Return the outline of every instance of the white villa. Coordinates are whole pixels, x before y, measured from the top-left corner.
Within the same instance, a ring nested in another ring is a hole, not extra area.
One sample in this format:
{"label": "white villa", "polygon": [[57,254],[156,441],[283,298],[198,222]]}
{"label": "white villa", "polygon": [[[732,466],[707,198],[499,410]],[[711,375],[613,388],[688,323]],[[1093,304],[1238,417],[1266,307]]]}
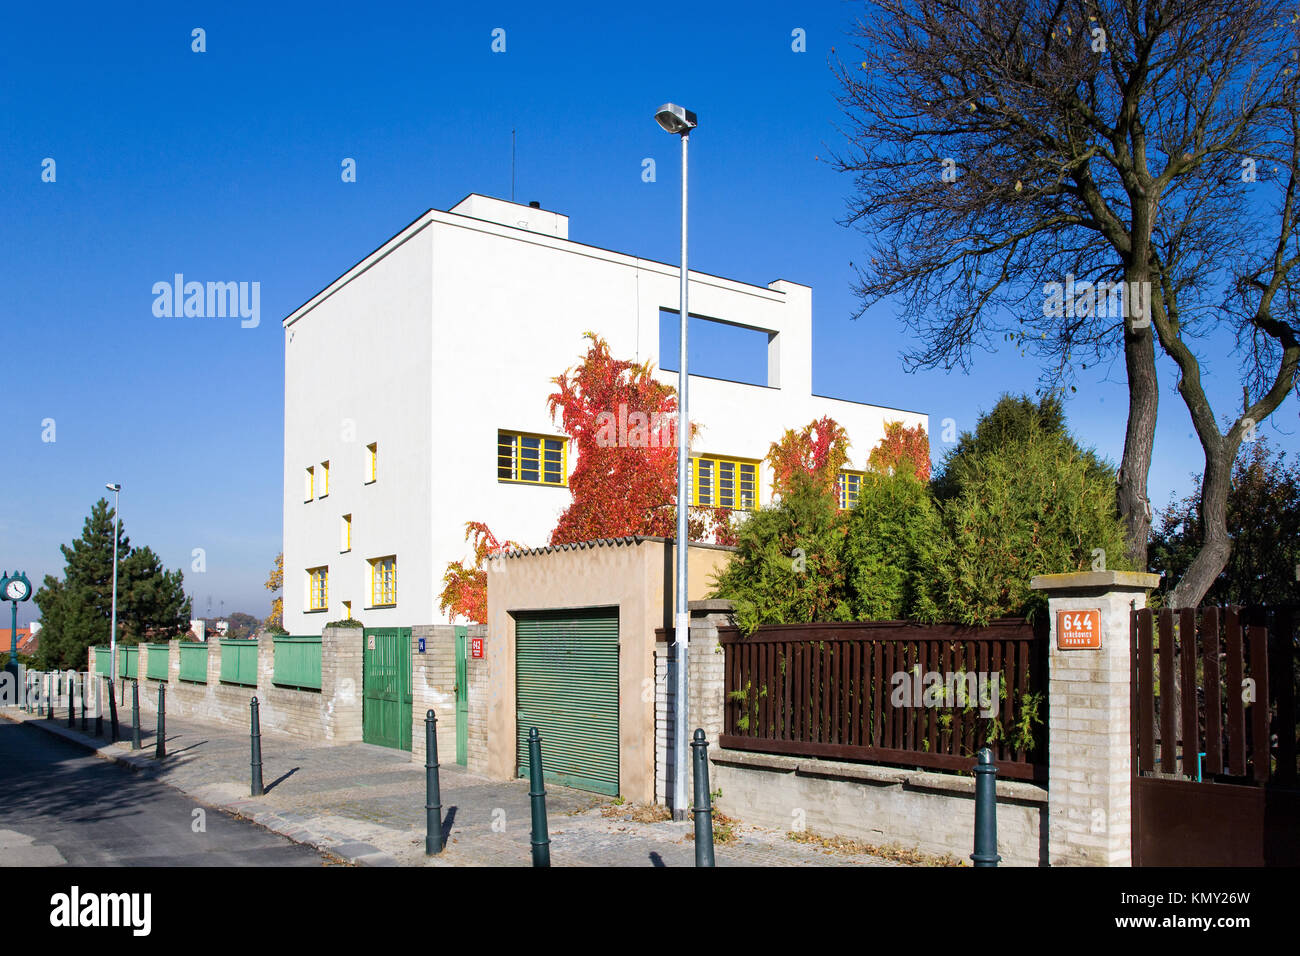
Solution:
{"label": "white villa", "polygon": [[[473,194],[445,212],[430,209],[283,320],[285,338],[284,625],[291,634],[319,633],[326,621],[355,616],[369,628],[446,623],[437,602],[447,562],[469,557],[465,521],[483,520],[502,538],[543,546],[570,497],[566,484],[575,459],[545,405],[553,376],[577,363],[586,348],[583,332],[596,331],[608,341],[613,355],[659,364],[661,311],[675,320],[678,303],[678,267],[572,241],[566,215]],[[690,416],[704,425],[692,454],[700,478],[697,503],[746,509],[770,499],[771,475],[761,460],[781,433],[828,414],[848,430],[853,468],[862,469],[890,419],[930,430],[923,414],[813,395],[811,360],[811,288],[782,279],[762,287],[691,271],[691,314],[767,334],[767,384],[755,385],[691,375]],[[663,381],[676,385],[676,372],[660,371]],[[851,474],[842,495],[855,493]]]}

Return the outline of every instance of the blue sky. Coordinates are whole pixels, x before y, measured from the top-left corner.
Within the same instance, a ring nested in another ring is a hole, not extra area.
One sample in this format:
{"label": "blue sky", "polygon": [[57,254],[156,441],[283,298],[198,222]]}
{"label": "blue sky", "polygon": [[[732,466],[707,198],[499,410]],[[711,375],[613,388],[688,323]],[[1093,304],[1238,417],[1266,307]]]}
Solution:
{"label": "blue sky", "polygon": [[[73,539],[106,480],[123,482],[122,515],[129,535],[184,571],[198,613],[243,610],[264,617],[270,595],[261,587],[281,539],[283,345],[279,320],[428,207],[446,208],[471,191],[511,198],[511,128],[517,130],[516,198],[567,214],[574,240],[673,263],[678,260],[678,148],[651,118],[666,99],[695,109],[702,125],[692,139],[691,267],[759,284],[784,277],[814,288],[814,388],[818,393],[927,412],[938,457],[943,418],[969,429],[1003,391],[1034,390],[1039,366],[1010,349],[979,358],[972,373],[904,373],[898,354],[908,345],[887,304],[854,323],[850,263],[864,249],[863,237],[836,224],[851,184],[820,159],[839,143],[828,50],[843,40],[856,6],[834,3],[597,4],[166,4],[10,6],[0,36],[0,243],[0,310],[5,340],[7,464],[0,479],[0,569],[24,568],[34,582],[63,568],[58,546]],[[158,318],[151,287],[177,273],[201,280],[261,282],[260,325],[242,329],[238,319]],[[1118,461],[1126,411],[1122,363],[1088,371],[1066,409],[1078,437]],[[1157,505],[1186,490],[1202,459],[1166,361],[1151,496]],[[1240,396],[1228,342],[1200,341],[1220,415]],[[1260,432],[1294,453],[1298,447],[1294,396]],[[343,158],[356,159],[357,182],[339,177]],[[206,53],[191,51],[193,28],[206,30]],[[641,180],[646,157],[657,160],[657,182]],[[806,31],[807,53],[790,49],[795,28]],[[490,50],[495,28],[505,29],[505,53]],[[56,181],[41,182],[46,157],[54,159]],[[204,549],[206,571],[191,571],[195,548]]]}

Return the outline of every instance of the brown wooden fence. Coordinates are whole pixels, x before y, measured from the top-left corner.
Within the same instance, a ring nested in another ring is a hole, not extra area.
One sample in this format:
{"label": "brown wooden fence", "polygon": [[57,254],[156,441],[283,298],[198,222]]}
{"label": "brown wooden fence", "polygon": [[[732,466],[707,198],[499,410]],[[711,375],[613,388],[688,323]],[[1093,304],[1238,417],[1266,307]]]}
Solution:
{"label": "brown wooden fence", "polygon": [[1135,767],[1139,774],[1156,773],[1205,780],[1216,778],[1241,783],[1295,785],[1297,777],[1297,726],[1295,658],[1297,614],[1294,608],[1205,607],[1198,616],[1195,609],[1134,611],[1133,627],[1136,646],[1134,665]]}
{"label": "brown wooden fence", "polygon": [[727,748],[955,771],[969,771],[976,751],[991,738],[1000,777],[1046,780],[1047,758],[1046,633],[1023,620],[1003,620],[983,628],[891,622],[844,623],[766,626],[747,637],[734,627],[719,627],[719,637],[725,656],[726,707],[720,745]]}

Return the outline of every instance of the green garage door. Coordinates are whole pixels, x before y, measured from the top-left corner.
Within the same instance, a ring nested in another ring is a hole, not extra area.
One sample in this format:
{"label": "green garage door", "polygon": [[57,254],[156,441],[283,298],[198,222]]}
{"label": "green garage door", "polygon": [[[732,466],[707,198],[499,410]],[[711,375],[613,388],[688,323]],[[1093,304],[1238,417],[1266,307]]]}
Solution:
{"label": "green garage door", "polygon": [[546,780],[579,789],[610,795],[618,794],[618,617],[616,607],[516,614],[517,764],[519,776],[528,776],[528,731],[535,726],[542,737],[542,760]]}

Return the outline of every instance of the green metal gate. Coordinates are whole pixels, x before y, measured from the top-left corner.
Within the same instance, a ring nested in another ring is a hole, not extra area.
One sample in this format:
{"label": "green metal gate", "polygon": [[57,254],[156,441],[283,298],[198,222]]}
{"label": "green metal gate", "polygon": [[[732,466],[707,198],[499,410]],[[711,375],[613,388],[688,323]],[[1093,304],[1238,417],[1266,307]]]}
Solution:
{"label": "green metal gate", "polygon": [[548,782],[613,796],[619,792],[618,705],[618,617],[616,608],[588,609],[521,613],[516,616],[517,762],[519,776],[528,776],[527,738],[530,727],[537,727],[542,739],[542,760]]}
{"label": "green metal gate", "polygon": [[467,667],[468,649],[467,626],[455,626],[456,668],[455,702],[456,714],[456,763],[461,766],[467,766],[468,715],[468,676]]}
{"label": "green metal gate", "polygon": [[412,673],[410,628],[364,628],[363,633],[364,646],[363,663],[363,738],[364,742],[410,751],[412,747]]}

